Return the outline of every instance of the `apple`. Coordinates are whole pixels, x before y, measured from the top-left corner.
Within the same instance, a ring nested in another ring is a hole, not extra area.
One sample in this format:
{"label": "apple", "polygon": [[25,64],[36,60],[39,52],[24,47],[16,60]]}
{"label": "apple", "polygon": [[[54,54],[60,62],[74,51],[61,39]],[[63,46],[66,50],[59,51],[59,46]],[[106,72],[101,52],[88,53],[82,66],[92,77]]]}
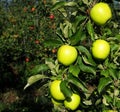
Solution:
{"label": "apple", "polygon": [[102,60],[106,59],[110,53],[110,46],[108,42],[102,39],[97,39],[99,40],[94,41],[92,45],[92,49],[91,47],[93,57],[97,59]]}
{"label": "apple", "polygon": [[64,100],[64,103],[65,107],[71,110],[76,110],[78,107],[80,103],[81,99],[79,95],[74,93],[73,93],[71,97],[71,99],[68,99]]}
{"label": "apple", "polygon": [[57,106],[59,106],[63,104],[63,101],[54,99],[55,98],[51,98],[52,103]]}
{"label": "apple", "polygon": [[108,4],[103,2],[98,2],[100,3],[96,3],[91,9],[90,12],[90,16],[93,21],[98,25],[103,25],[112,17],[112,13],[111,9]]}
{"label": "apple", "polygon": [[49,18],[52,20],[55,18],[54,14],[50,14]]}
{"label": "apple", "polygon": [[102,112],[119,112],[116,110],[105,110]]}
{"label": "apple", "polygon": [[77,52],[76,48],[72,46],[68,45],[63,45],[58,49],[57,54],[57,58],[59,62],[66,66],[70,65],[70,64],[74,63],[77,58],[78,53]]}
{"label": "apple", "polygon": [[56,100],[64,100],[65,98],[64,94],[61,92],[60,86],[61,80],[55,80],[51,82],[50,87],[50,92],[52,97]]}

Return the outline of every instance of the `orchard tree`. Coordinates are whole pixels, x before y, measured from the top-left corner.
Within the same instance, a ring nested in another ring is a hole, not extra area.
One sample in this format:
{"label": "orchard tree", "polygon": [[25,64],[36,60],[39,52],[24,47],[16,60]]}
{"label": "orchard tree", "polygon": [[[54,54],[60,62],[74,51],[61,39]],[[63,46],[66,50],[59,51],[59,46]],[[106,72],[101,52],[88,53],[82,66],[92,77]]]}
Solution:
{"label": "orchard tree", "polygon": [[[40,80],[46,81],[48,82],[41,86],[47,86],[48,90],[48,98],[53,101],[54,106],[53,111],[59,111],[64,112],[62,111],[68,112],[69,110],[73,110],[77,112],[96,112],[98,111],[103,112],[107,112],[111,111],[115,112],[119,111],[120,105],[120,100],[119,96],[120,88],[120,39],[119,24],[116,20],[114,9],[112,4],[103,1],[95,0],[87,1],[89,0],[64,1],[57,1],[53,0],[53,5],[51,9],[52,14],[56,13],[60,16],[55,17],[52,15],[49,16],[52,21],[57,18],[59,22],[56,29],[55,28],[56,37],[52,36],[45,40],[43,44],[45,48],[53,48],[57,50],[50,56],[44,58],[44,63],[37,65],[32,69],[30,73],[32,76],[28,78],[28,82],[24,88],[25,89]],[[58,93],[58,98],[53,94]],[[56,82],[53,87],[54,80]],[[62,99],[59,99],[61,96],[62,93]]]}

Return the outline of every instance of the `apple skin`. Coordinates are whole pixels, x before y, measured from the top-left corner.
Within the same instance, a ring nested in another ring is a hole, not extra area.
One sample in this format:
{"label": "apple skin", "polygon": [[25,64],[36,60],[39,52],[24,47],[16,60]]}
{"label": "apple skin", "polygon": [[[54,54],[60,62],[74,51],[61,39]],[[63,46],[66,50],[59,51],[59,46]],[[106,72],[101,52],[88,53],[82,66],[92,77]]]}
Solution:
{"label": "apple skin", "polygon": [[92,49],[91,47],[93,57],[100,60],[103,60],[107,58],[110,52],[110,46],[108,42],[104,40],[100,39],[99,39],[95,41],[94,41],[92,45]]}
{"label": "apple skin", "polygon": [[119,112],[116,110],[105,110],[102,112]]}
{"label": "apple skin", "polygon": [[72,46],[68,45],[63,45],[58,49],[57,54],[57,58],[59,62],[66,66],[67,66],[73,63],[73,61],[74,63],[76,59],[78,54],[76,48]]}
{"label": "apple skin", "polygon": [[103,2],[98,2],[100,3],[96,3],[91,9],[90,12],[90,16],[93,21],[98,25],[103,25],[112,17],[112,13],[111,9],[108,4]]}
{"label": "apple skin", "polygon": [[73,93],[71,97],[71,100],[66,100],[68,99],[64,100],[64,104],[66,108],[72,110],[76,110],[78,107],[80,103],[81,99],[79,95],[74,93]]}
{"label": "apple skin", "polygon": [[53,80],[55,81],[51,82],[50,87],[50,92],[52,97],[57,100],[64,100],[65,98],[64,94],[61,92],[60,87],[61,80]]}
{"label": "apple skin", "polygon": [[56,100],[53,98],[51,98],[52,103],[57,106],[59,106],[63,104],[63,100]]}

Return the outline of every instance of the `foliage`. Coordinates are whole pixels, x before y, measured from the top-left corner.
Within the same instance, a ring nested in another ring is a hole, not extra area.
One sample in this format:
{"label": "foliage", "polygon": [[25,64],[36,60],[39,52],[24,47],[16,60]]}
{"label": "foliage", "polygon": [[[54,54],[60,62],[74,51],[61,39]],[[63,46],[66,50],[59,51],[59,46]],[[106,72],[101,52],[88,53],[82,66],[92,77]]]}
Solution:
{"label": "foliage", "polygon": [[[38,0],[36,4],[35,0],[31,1],[20,0],[20,1],[12,1],[10,7],[5,8],[0,8],[2,16],[3,15],[0,21],[2,31],[0,33],[1,37],[0,42],[1,53],[0,51],[1,62],[0,66],[2,73],[5,73],[8,68],[12,69],[12,73],[15,75],[21,74],[23,79],[21,80],[25,83],[25,78],[29,76],[26,86],[24,87],[25,91],[29,88],[29,86],[36,82],[38,85],[38,81],[43,82],[42,87],[47,87],[47,96],[49,100],[51,97],[49,91],[49,86],[50,82],[56,79],[60,79],[68,83],[64,86],[64,89],[68,84],[72,92],[77,92],[81,97],[81,104],[76,112],[82,111],[83,112],[94,112],[101,111],[108,109],[119,110],[120,106],[120,93],[119,95],[120,87],[120,39],[119,24],[112,4],[108,4],[112,7],[113,16],[111,20],[107,22],[104,26],[99,26],[94,23],[91,19],[89,13],[91,7],[98,1],[94,0],[89,1],[87,0],[79,0],[67,2],[65,1],[54,2],[57,0],[53,0],[54,4],[45,0]],[[68,66],[64,66],[58,62],[56,54],[58,48],[64,44],[68,44],[74,46],[77,50],[79,55],[78,56],[76,62]],[[91,52],[91,47],[93,42],[98,39],[103,39],[109,42],[111,49],[110,55],[106,59],[101,61],[93,58]],[[63,107],[65,106],[58,107],[54,106],[52,110],[54,112],[58,111],[63,112],[63,111],[67,112],[68,110]],[[55,15],[55,17],[51,19],[48,17],[51,13]],[[60,87],[65,95],[69,91],[62,89],[63,87]],[[26,57],[30,59],[28,62],[25,61]],[[7,14],[5,13],[7,9]],[[16,74],[15,69],[17,72]]]}

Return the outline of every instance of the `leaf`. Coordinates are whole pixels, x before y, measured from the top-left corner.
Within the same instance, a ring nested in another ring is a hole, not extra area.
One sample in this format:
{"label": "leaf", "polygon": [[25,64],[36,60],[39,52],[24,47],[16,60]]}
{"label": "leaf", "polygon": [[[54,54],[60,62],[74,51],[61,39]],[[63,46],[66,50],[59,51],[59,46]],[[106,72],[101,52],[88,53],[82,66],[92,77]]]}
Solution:
{"label": "leaf", "polygon": [[98,87],[98,92],[101,93],[105,87],[111,83],[112,83],[112,79],[108,77],[103,77],[102,79],[101,77]]}
{"label": "leaf", "polygon": [[68,24],[64,27],[63,31],[64,37],[67,38],[69,37],[69,25]]}
{"label": "leaf", "polygon": [[79,66],[77,65],[71,65],[69,68],[69,72],[73,74],[73,76],[78,77],[78,76],[80,72]]}
{"label": "leaf", "polygon": [[120,79],[120,72],[119,70],[117,75],[118,79]]}
{"label": "leaf", "polygon": [[53,11],[58,9],[64,6],[66,2],[62,1],[60,2],[56,2],[51,9]]}
{"label": "leaf", "polygon": [[63,42],[59,39],[49,39],[45,40],[43,44],[44,44],[45,47],[57,47],[61,45],[62,43]]}
{"label": "leaf", "polygon": [[63,8],[59,8],[61,9],[58,9],[61,14],[65,17],[67,17],[67,13],[65,9]]}
{"label": "leaf", "polygon": [[91,40],[94,41],[95,40],[94,35],[94,30],[93,25],[90,20],[89,20],[86,26],[87,28],[88,33],[91,37]]}
{"label": "leaf", "polygon": [[36,74],[38,75],[34,75],[28,78],[27,83],[24,88],[24,90],[28,87],[35,83],[36,82],[42,79],[48,78],[50,78],[44,75]]}
{"label": "leaf", "polygon": [[78,4],[75,2],[67,2],[66,1],[65,6],[74,6]]}
{"label": "leaf", "polygon": [[47,65],[45,64],[39,64],[41,65],[36,65],[31,71],[30,73],[31,75],[40,73],[41,72],[45,71],[49,69]]}
{"label": "leaf", "polygon": [[46,59],[45,64],[47,64],[47,65],[51,71],[52,75],[57,75],[58,71],[59,71],[59,67],[58,62],[57,60],[54,64],[54,61],[50,59]]}
{"label": "leaf", "polygon": [[82,0],[84,4],[89,5],[90,2],[87,0]]}
{"label": "leaf", "polygon": [[117,74],[118,72],[114,69],[108,69],[109,75],[115,80],[117,80]]}
{"label": "leaf", "polygon": [[87,73],[91,73],[95,75],[96,75],[96,69],[94,67],[87,65],[86,65],[82,62],[82,58],[80,57],[78,57],[78,61],[77,59],[79,66],[80,70]]}
{"label": "leaf", "polygon": [[[87,17],[85,16],[83,16],[79,15],[81,16],[76,16],[74,22],[72,23],[73,27],[73,32],[75,33],[79,25],[81,28],[82,26],[80,26],[80,23],[82,21]],[[81,29],[83,29],[82,27]],[[79,27],[79,29],[80,29],[80,28]]]}
{"label": "leaf", "polygon": [[87,88],[83,81],[82,81],[76,77],[75,78],[72,74],[68,74],[68,81],[73,84],[77,87],[79,88],[84,92],[88,92]]}
{"label": "leaf", "polygon": [[[81,54],[81,55],[85,55],[87,60],[89,63],[90,64],[93,66],[96,66],[96,64],[92,57],[91,53],[89,51],[86,47],[82,46],[77,46],[79,47],[76,47]],[[85,58],[85,57],[84,56],[84,58]],[[83,58],[83,60],[84,60],[84,59]]]}
{"label": "leaf", "polygon": [[104,76],[105,77],[109,77],[109,73],[108,69],[104,70],[105,69],[101,70],[100,74]]}
{"label": "leaf", "polygon": [[82,58],[85,64],[86,64],[90,65],[95,66],[95,64],[93,64],[93,60],[88,59],[86,56],[82,56]]}
{"label": "leaf", "polygon": [[69,38],[70,40],[71,45],[76,45],[81,39],[83,33],[82,30],[83,32],[82,28],[80,28]]}
{"label": "leaf", "polygon": [[68,86],[68,82],[66,80],[62,80],[64,81],[61,81],[60,86],[60,88],[62,92],[66,98],[71,98],[72,94],[72,92],[70,88]]}

